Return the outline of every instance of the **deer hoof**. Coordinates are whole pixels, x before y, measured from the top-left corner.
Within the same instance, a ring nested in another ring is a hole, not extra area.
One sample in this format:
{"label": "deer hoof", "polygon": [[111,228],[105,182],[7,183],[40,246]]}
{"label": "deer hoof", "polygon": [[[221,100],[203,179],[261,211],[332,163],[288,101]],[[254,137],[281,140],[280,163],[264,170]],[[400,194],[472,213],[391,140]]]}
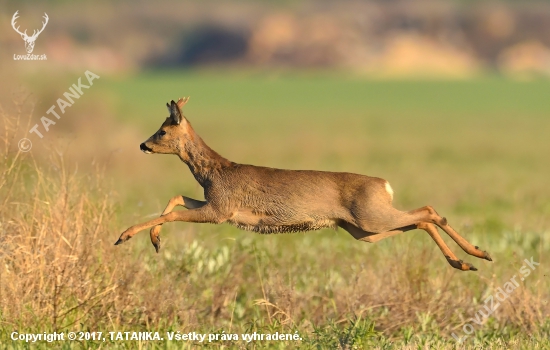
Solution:
{"label": "deer hoof", "polygon": [[479,255],[473,254],[471,255],[474,255],[480,258],[485,259],[489,261],[493,261],[490,255],[487,251],[481,251],[479,247],[477,246],[475,246],[475,249],[481,252]]}
{"label": "deer hoof", "polygon": [[476,269],[472,264],[463,262],[463,260],[459,260],[458,262],[460,265],[459,269],[463,271],[477,271],[477,267]]}
{"label": "deer hoof", "polygon": [[449,257],[446,256],[447,259],[449,263],[452,267],[462,271],[477,271],[477,267],[476,269],[472,264],[463,262],[462,260],[454,260]]}
{"label": "deer hoof", "polygon": [[126,232],[122,233],[120,237],[114,245],[119,245],[125,242],[131,238],[131,235],[128,234],[128,231],[124,231]]}
{"label": "deer hoof", "polygon": [[157,236],[156,239],[156,241],[152,241],[153,246],[155,247],[156,253],[159,253],[159,251],[161,247],[161,241],[160,236]]}
{"label": "deer hoof", "polygon": [[150,232],[150,238],[153,245],[154,246],[157,253],[159,252],[161,245],[160,231],[161,227],[160,225],[153,227]]}
{"label": "deer hoof", "polygon": [[131,227],[129,228],[121,234],[115,245],[117,245],[121,244],[125,242],[134,236],[137,232],[136,232],[134,227]]}
{"label": "deer hoof", "polygon": [[132,237],[125,237],[121,236],[115,243],[114,245],[119,245],[125,242]]}

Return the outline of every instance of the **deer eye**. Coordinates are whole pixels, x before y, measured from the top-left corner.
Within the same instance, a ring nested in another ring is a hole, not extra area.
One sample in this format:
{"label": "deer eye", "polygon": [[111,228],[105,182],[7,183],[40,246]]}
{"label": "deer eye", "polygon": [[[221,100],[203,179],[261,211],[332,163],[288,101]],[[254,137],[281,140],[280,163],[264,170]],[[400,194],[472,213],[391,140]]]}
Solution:
{"label": "deer eye", "polygon": [[159,131],[159,136],[162,136],[166,134],[166,131],[162,130]]}

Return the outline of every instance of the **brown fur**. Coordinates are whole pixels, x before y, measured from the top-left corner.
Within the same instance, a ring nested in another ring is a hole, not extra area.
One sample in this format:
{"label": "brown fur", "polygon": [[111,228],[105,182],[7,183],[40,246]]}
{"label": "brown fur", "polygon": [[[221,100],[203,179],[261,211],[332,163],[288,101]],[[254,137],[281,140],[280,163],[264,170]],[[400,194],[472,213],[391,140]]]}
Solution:
{"label": "brown fur", "polygon": [[[160,228],[164,222],[181,221],[219,224],[226,222],[242,229],[263,233],[283,233],[342,227],[358,240],[372,242],[417,228],[425,230],[434,240],[452,266],[461,270],[476,270],[472,265],[458,260],[441,238],[434,224],[441,228],[470,255],[490,260],[489,254],[470,244],[450,227],[445,219],[429,206],[406,212],[393,208],[391,190],[384,179],[355,174],[304,170],[287,170],[234,163],[224,158],[207,146],[180,111],[187,102],[188,98],[167,104],[170,115],[158,131],[139,147],[146,153],[176,154],[185,163],[204,190],[204,202],[181,196],[172,198],[160,218],[131,227],[122,234],[116,244],[122,243],[140,231],[151,227],[151,240],[157,251],[160,249]],[[190,210],[175,212],[171,211],[179,204]]]}

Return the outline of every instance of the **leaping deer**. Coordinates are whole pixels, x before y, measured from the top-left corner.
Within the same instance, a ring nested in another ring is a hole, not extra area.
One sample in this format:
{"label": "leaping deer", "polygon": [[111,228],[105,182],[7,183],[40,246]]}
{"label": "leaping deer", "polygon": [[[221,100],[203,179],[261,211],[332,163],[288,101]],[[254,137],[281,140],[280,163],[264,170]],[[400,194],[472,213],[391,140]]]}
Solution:
{"label": "leaping deer", "polygon": [[[442,229],[468,254],[491,261],[490,255],[462,238],[430,205],[406,212],[397,210],[392,206],[393,190],[385,179],[349,173],[300,170],[286,170],[234,163],[224,158],[207,146],[181,112],[181,108],[188,102],[189,98],[181,98],[176,102],[167,103],[169,115],[156,133],[139,146],[144,153],[176,154],[185,163],[204,190],[205,202],[179,195],[171,198],[160,217],[131,227],[122,233],[115,245],[123,243],[142,230],[150,228],[150,239],[158,253],[160,246],[160,230],[163,223],[177,221],[220,224],[226,222],[245,230],[266,233],[296,232],[341,227],[358,240],[373,243],[385,238],[415,229],[425,230],[435,242],[451,266],[462,271],[477,271],[474,266],[459,259],[452,253],[439,234],[435,224]],[[171,211],[178,205],[185,207],[187,211]]]}
{"label": "leaping deer", "polygon": [[34,30],[33,35],[29,36],[27,35],[26,30],[22,33],[19,29],[19,26],[16,27],[16,21],[18,17],[18,10],[13,16],[11,23],[14,30],[19,33],[25,42],[25,46],[27,53],[31,54],[34,48],[35,41],[40,33],[44,30],[49,20],[48,16],[45,12],[43,17],[46,21],[42,22],[43,26],[40,30]]}

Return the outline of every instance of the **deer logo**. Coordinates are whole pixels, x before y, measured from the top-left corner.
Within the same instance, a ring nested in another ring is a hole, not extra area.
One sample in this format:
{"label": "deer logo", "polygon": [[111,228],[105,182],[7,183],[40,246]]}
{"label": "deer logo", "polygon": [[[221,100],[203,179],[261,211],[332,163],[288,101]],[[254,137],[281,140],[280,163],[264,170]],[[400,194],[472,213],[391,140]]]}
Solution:
{"label": "deer logo", "polygon": [[49,19],[47,14],[45,12],[43,17],[45,20],[43,23],[43,27],[39,30],[34,30],[32,35],[28,36],[26,32],[21,32],[18,25],[16,28],[16,21],[18,17],[18,11],[16,11],[12,18],[11,24],[15,31],[20,34],[25,42],[25,47],[28,54],[32,53],[34,48],[35,42],[40,33],[44,30],[47,24]]}

